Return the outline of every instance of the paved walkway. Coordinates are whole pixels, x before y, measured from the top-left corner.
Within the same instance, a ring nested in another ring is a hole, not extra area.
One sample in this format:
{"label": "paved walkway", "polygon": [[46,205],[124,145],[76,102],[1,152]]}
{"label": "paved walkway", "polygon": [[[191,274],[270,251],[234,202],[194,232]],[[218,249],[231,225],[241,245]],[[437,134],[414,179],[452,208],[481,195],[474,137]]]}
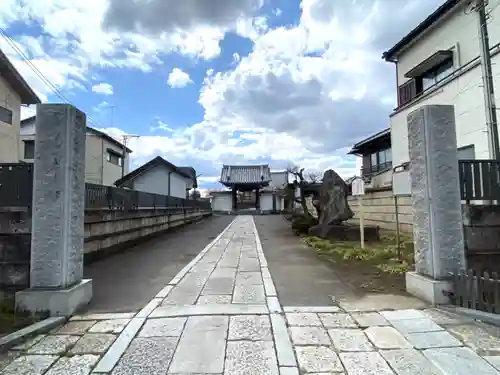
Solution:
{"label": "paved walkway", "polygon": [[482,327],[467,320],[432,309],[417,309],[375,311],[365,312],[353,311],[344,306],[282,306],[278,298],[252,216],[240,216],[180,272],[139,312],[75,316],[64,326],[45,336],[40,336],[18,347],[0,362],[2,375],[86,375],[90,374],[137,375],[195,374],[256,375],[341,374],[354,375],[444,375],[500,375],[500,344],[500,340]]}

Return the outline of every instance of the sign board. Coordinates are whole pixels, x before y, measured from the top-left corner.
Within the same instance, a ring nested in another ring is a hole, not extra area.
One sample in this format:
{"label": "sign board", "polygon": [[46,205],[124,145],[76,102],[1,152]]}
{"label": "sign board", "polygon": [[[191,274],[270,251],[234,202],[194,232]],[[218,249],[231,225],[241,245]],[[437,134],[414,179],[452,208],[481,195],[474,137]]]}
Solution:
{"label": "sign board", "polygon": [[411,195],[411,182],[409,170],[409,165],[401,165],[394,168],[392,176],[392,182],[393,194],[396,196],[406,196]]}
{"label": "sign board", "polygon": [[361,177],[357,177],[352,181],[351,185],[352,189],[352,195],[355,196],[361,196],[365,194],[365,185],[364,181]]}

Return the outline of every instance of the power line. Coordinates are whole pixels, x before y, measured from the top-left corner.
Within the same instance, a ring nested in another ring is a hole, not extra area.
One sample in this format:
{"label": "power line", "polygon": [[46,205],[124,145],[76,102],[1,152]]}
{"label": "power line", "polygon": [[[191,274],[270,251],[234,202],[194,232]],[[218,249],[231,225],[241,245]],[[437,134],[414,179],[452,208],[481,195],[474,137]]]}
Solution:
{"label": "power line", "polygon": [[[24,52],[19,48],[14,40],[8,35],[4,29],[0,27],[0,33],[7,42],[12,48],[45,85],[65,103],[73,105],[70,100],[66,98],[52,82],[38,69]],[[90,116],[86,114],[89,123],[101,127],[101,125],[95,122]]]}

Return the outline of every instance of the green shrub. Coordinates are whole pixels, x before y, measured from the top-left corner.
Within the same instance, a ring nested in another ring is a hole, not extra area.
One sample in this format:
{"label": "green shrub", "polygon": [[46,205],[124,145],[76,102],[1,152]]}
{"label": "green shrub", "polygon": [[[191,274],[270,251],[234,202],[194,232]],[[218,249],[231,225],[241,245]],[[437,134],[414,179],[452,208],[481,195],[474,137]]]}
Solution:
{"label": "green shrub", "polygon": [[401,275],[406,273],[409,269],[409,264],[405,261],[403,261],[399,263],[385,263],[377,265],[377,269],[378,268],[385,273],[387,273],[397,275]]}

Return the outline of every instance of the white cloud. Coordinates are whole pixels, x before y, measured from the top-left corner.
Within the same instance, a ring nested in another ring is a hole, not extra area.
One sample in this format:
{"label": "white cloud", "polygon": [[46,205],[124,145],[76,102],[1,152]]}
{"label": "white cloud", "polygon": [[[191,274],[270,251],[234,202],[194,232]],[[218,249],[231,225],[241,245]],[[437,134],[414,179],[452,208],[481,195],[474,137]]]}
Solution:
{"label": "white cloud", "polygon": [[193,82],[190,78],[190,75],[178,68],[174,68],[170,73],[167,81],[168,85],[172,87],[173,88],[182,88]]}
{"label": "white cloud", "polygon": [[99,94],[106,95],[113,95],[113,87],[111,84],[105,83],[100,83],[92,86],[92,91]]}
{"label": "white cloud", "polygon": [[[357,172],[356,159],[346,157],[346,147],[387,125],[389,113],[394,103],[394,67],[381,61],[380,54],[444,0],[342,0],[300,0],[301,18],[292,24],[276,28],[260,13],[263,0],[222,0],[227,6],[214,9],[207,0],[186,0],[172,8],[172,1],[148,0],[71,1],[63,0],[3,0],[0,25],[7,26],[15,21],[35,23],[43,29],[44,37],[14,36],[27,55],[59,89],[70,93],[94,82],[89,76],[97,70],[128,68],[149,72],[162,65],[165,54],[173,52],[197,59],[213,59],[221,54],[221,42],[229,29],[255,43],[250,55],[244,57],[239,50],[230,50],[226,56],[235,56],[231,71],[208,68],[199,100],[205,111],[204,120],[179,129],[157,119],[151,130],[163,136],[147,136],[130,140],[135,166],[161,154],[178,165],[191,165],[204,176],[201,183],[212,183],[217,180],[223,163],[243,163],[269,161],[272,168],[281,169],[292,163],[316,170],[333,168],[346,178]],[[7,51],[23,74],[45,100],[51,92],[12,51]],[[173,70],[167,79],[172,87],[182,87],[193,81],[181,69]],[[124,133],[123,129],[109,128],[109,132],[116,135]],[[163,7],[170,7],[173,12],[162,12]],[[104,110],[107,105],[99,105],[97,110]],[[0,49],[6,50],[0,38]]]}

